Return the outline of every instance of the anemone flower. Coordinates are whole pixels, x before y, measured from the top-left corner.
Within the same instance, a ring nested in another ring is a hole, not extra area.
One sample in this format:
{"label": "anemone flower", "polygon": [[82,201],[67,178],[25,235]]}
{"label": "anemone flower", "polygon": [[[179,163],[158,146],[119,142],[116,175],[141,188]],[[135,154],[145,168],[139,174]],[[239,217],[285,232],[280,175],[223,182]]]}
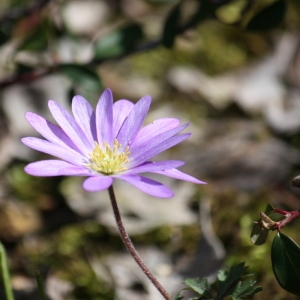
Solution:
{"label": "anemone flower", "polygon": [[27,112],[25,116],[30,125],[46,139],[26,137],[21,140],[27,146],[39,151],[55,156],[61,160],[44,160],[28,164],[24,169],[28,174],[36,176],[88,176],[82,185],[85,190],[93,192],[108,189],[112,184],[114,179],[121,179],[131,184],[145,193],[162,198],[169,198],[173,196],[173,192],[163,184],[152,179],[139,175],[146,172],[159,174],[199,184],[205,183],[176,169],[183,165],[184,161],[168,160],[156,162],[149,161],[152,157],[181,142],[190,136],[190,133],[178,134],[190,124],[180,125],[180,120],[173,118],[167,118],[159,119],[142,128],[143,123],[152,99],[148,96],[143,97],[135,104],[127,100],[119,100],[114,103],[111,91],[107,88],[100,97],[95,112],[89,103],[82,96],[75,96],[72,101],[73,118],[61,105],[52,100],[49,101],[49,108],[59,127],[51,123],[42,117],[32,112]]}

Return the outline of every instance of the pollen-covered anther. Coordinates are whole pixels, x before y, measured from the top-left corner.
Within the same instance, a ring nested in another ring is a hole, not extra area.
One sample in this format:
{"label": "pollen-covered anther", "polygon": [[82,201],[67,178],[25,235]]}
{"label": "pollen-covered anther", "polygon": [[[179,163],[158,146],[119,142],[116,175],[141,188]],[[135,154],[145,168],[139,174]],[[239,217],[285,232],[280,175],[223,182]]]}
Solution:
{"label": "pollen-covered anther", "polygon": [[129,162],[129,157],[130,153],[128,145],[123,151],[119,151],[123,146],[115,139],[112,147],[104,141],[102,147],[96,141],[94,146],[93,152],[89,153],[90,159],[88,164],[86,164],[86,167],[98,173],[107,175],[111,175],[119,173],[119,172],[127,170],[127,166]]}

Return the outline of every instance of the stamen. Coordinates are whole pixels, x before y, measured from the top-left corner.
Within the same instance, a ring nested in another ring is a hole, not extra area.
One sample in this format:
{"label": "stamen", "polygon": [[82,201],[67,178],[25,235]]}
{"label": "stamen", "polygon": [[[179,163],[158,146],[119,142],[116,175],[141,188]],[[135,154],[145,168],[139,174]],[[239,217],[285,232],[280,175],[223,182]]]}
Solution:
{"label": "stamen", "polygon": [[122,145],[115,138],[112,149],[105,141],[102,147],[95,141],[95,147],[93,152],[89,153],[90,159],[90,163],[86,164],[86,167],[98,173],[107,175],[111,175],[119,173],[119,172],[127,170],[127,166],[129,162],[129,154],[130,156],[129,146],[125,147],[124,151],[120,151]]}

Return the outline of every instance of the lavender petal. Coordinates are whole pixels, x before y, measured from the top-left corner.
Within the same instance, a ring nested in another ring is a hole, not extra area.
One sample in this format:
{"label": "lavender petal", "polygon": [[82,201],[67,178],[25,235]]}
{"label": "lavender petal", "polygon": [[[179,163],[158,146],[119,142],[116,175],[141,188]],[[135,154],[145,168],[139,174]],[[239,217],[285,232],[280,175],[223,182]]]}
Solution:
{"label": "lavender petal", "polygon": [[151,102],[151,98],[150,96],[146,96],[142,98],[141,98],[134,106],[129,114],[127,118],[124,122],[121,128],[117,137],[118,141],[125,147],[131,144],[139,131],[143,123],[150,106]]}
{"label": "lavender petal", "polygon": [[112,94],[110,89],[106,89],[102,94],[98,102],[96,109],[96,121],[97,135],[99,144],[101,144],[105,142],[111,146],[113,145],[113,138],[114,140],[113,133],[113,99]]}
{"label": "lavender petal", "polygon": [[70,139],[61,128],[56,126],[42,117],[36,114],[31,112],[26,112],[25,117],[29,124],[38,132],[45,138],[51,142],[63,146],[67,146],[77,151],[79,151],[78,149]]}
{"label": "lavender petal", "polygon": [[173,118],[162,118],[164,119],[159,119],[154,121],[153,123],[149,124],[141,129],[138,133],[132,145],[132,147],[137,147],[144,143],[148,141],[152,138],[159,135],[160,134],[174,128],[178,127],[180,124],[180,120]]}
{"label": "lavender petal", "polygon": [[104,190],[108,188],[112,184],[113,180],[113,178],[106,176],[93,176],[95,177],[90,177],[85,180],[83,184],[83,188],[88,191],[90,192],[94,192]]}
{"label": "lavender petal", "polygon": [[143,163],[143,164],[124,172],[123,174],[127,175],[130,174],[135,174],[149,172],[159,171],[171,169],[179,167],[185,164],[184,163],[183,161],[170,160],[166,160],[168,161],[152,162],[147,162]]}
{"label": "lavender petal", "polygon": [[206,182],[201,181],[191,176],[180,171],[176,169],[167,169],[169,170],[159,171],[153,171],[153,173],[155,173],[163,175],[174,178],[187,181],[198,184],[206,184]]}
{"label": "lavender petal", "polygon": [[21,140],[25,145],[38,151],[52,155],[75,165],[80,166],[84,161],[84,157],[79,153],[72,149],[58,145],[52,143],[46,140],[41,139],[33,137],[25,137],[27,138],[22,138]]}
{"label": "lavender petal", "polygon": [[113,134],[114,138],[116,138],[122,125],[127,117],[134,106],[134,104],[128,100],[122,99],[114,103],[113,108]]}
{"label": "lavender petal", "polygon": [[48,104],[51,112],[54,118],[59,125],[77,147],[80,151],[82,154],[86,155],[93,149],[87,138],[85,134],[77,123],[71,115],[60,105],[51,99]]}
{"label": "lavender petal", "polygon": [[97,137],[95,119],[95,114],[89,102],[81,96],[78,95],[73,97],[72,104],[72,109],[74,117],[77,123],[85,134],[91,145],[93,148]]}
{"label": "lavender petal", "polygon": [[145,139],[143,143],[133,143],[132,148],[131,146],[130,150],[132,154],[131,156],[133,160],[135,158],[134,157],[139,155],[139,152],[149,148],[149,144],[151,147],[155,147],[160,144],[165,142],[168,139],[173,136],[174,136],[186,128],[189,124],[190,123],[188,123],[181,126],[173,128],[169,130],[163,132],[158,135],[156,135],[149,139]]}
{"label": "lavender petal", "polygon": [[82,167],[76,166],[67,162],[59,160],[42,160],[44,161],[40,161],[28,164],[24,169],[26,173],[27,173],[34,176],[41,176],[45,177],[54,176],[90,176],[91,174],[88,170]]}
{"label": "lavender petal", "polygon": [[130,169],[137,166],[148,160],[158,154],[176,145],[181,142],[187,138],[192,134],[188,133],[180,135],[174,136],[164,141],[159,144],[155,144],[155,142],[151,143],[149,140],[149,144],[148,148],[142,148],[137,151],[131,155]]}
{"label": "lavender petal", "polygon": [[158,182],[149,178],[137,175],[126,175],[119,177],[119,178],[131,184],[142,191],[150,195],[161,198],[170,198],[174,196],[174,193],[167,187],[161,183]]}

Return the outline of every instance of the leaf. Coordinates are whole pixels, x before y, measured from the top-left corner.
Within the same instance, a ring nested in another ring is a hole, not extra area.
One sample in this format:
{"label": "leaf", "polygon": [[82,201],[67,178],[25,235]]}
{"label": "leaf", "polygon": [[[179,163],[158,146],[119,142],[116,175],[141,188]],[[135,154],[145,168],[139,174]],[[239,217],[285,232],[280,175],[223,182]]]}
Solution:
{"label": "leaf", "polygon": [[250,238],[253,244],[257,246],[264,244],[267,238],[269,231],[268,229],[262,228],[259,224],[255,224],[252,230]]}
{"label": "leaf", "polygon": [[31,66],[28,66],[24,64],[20,63],[17,63],[16,66],[16,73],[19,75],[26,74],[33,71],[35,69]]}
{"label": "leaf", "polygon": [[284,16],[287,9],[287,4],[285,0],[280,0],[273,3],[256,14],[249,22],[246,27],[247,30],[259,31],[260,30],[268,30],[273,28],[279,24],[283,19]]}
{"label": "leaf", "polygon": [[216,300],[220,300],[224,298],[229,295],[234,287],[238,280],[239,281],[241,274],[247,269],[244,267],[245,263],[244,262],[234,266],[232,266],[229,272],[227,277],[222,281],[219,279],[218,283]]}
{"label": "leaf", "polygon": [[203,278],[200,282],[198,278],[187,278],[189,279],[185,279],[184,283],[191,289],[198,293],[199,294],[204,296],[208,299],[211,299],[212,297],[210,290],[210,287],[208,283],[207,278]]}
{"label": "leaf", "polygon": [[[250,237],[251,240],[254,245],[258,246],[264,244],[267,238],[269,232],[270,231],[266,229],[261,227],[259,224],[255,224],[253,227]],[[274,210],[274,208],[272,205],[268,204],[267,205],[264,212],[266,215],[270,215]]]}
{"label": "leaf", "polygon": [[292,181],[292,185],[295,187],[299,188],[300,186],[300,175],[296,176]]}
{"label": "leaf", "polygon": [[120,30],[110,33],[106,36],[102,37],[95,42],[94,49],[95,58],[100,59],[104,59],[116,57],[126,53],[131,50],[138,41],[142,39],[144,35],[140,25],[134,23],[128,25]]}
{"label": "leaf", "polygon": [[72,64],[62,64],[58,66],[58,70],[60,71],[67,76],[76,84],[83,86],[87,89],[92,89],[97,90],[102,88],[102,85],[100,80],[96,72],[92,69],[82,65]]}
{"label": "leaf", "polygon": [[232,293],[230,294],[233,300],[238,300],[242,299],[246,297],[250,297],[259,292],[262,291],[262,288],[258,286],[254,286],[254,284],[257,282],[255,281],[250,280],[248,281],[242,282],[240,281]]}
{"label": "leaf", "polygon": [[36,274],[36,279],[38,287],[39,295],[41,300],[45,300],[45,296],[43,283],[40,272],[37,269]]}
{"label": "leaf", "polygon": [[271,252],[271,256],[272,264],[273,271],[276,278],[281,287],[289,292],[294,294],[300,296],[300,249],[298,245],[290,238],[282,233],[278,233],[275,237],[273,241]]}
{"label": "leaf", "polygon": [[14,300],[14,297],[11,282],[9,269],[7,260],[7,256],[6,251],[2,243],[0,241],[0,272],[2,280],[5,293],[6,297],[7,300]]}
{"label": "leaf", "polygon": [[180,13],[180,4],[177,4],[171,11],[167,17],[164,26],[162,37],[162,43],[165,47],[170,48],[173,46],[176,37],[179,32],[179,23],[181,14]]}
{"label": "leaf", "polygon": [[219,270],[218,274],[217,275],[218,280],[221,281],[225,281],[228,276],[228,271],[226,270]]}
{"label": "leaf", "polygon": [[0,46],[7,42],[11,37],[13,29],[13,27],[12,23],[8,23],[6,24],[2,24],[1,28],[0,29]]}
{"label": "leaf", "polygon": [[173,295],[172,300],[181,300],[185,298],[182,296],[182,292],[177,293],[174,297]]}
{"label": "leaf", "polygon": [[48,38],[45,32],[38,27],[38,29],[28,36],[19,47],[18,50],[41,51],[44,50],[48,47]]}
{"label": "leaf", "polygon": [[267,205],[265,209],[264,213],[267,215],[271,214],[274,210],[274,207],[272,205],[268,204]]}

